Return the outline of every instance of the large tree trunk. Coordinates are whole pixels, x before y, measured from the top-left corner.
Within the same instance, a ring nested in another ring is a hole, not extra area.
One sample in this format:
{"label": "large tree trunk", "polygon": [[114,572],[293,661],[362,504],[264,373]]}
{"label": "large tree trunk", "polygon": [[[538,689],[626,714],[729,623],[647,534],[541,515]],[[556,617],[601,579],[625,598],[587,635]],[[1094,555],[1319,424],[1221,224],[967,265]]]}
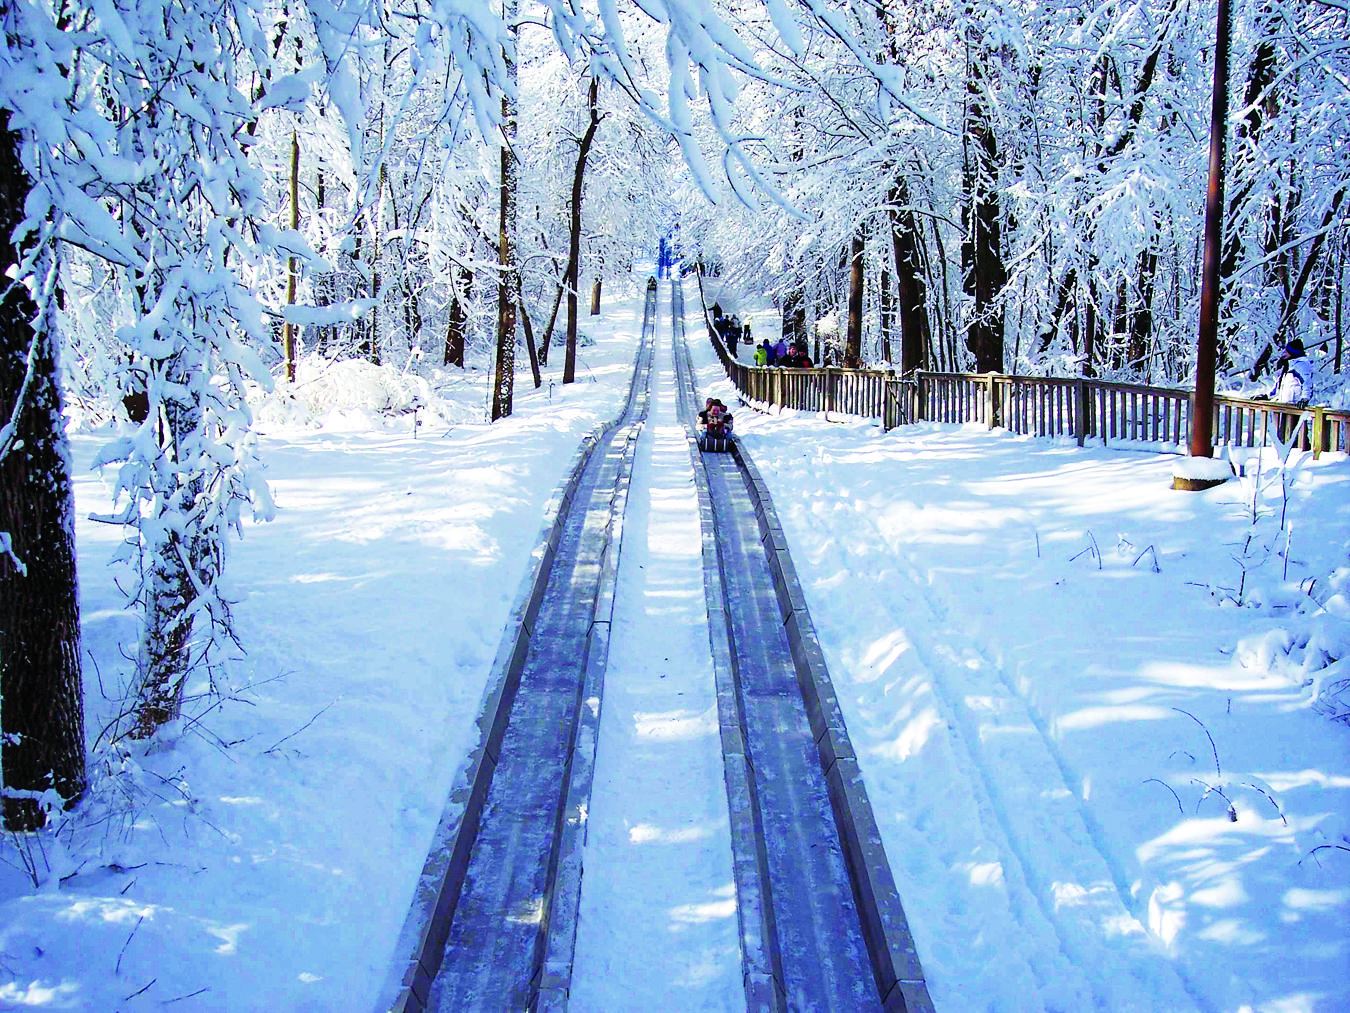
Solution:
{"label": "large tree trunk", "polygon": [[[502,97],[502,124],[503,142],[500,153],[499,279],[498,284],[498,318],[493,395],[490,413],[493,422],[512,413],[516,331],[515,284],[512,263],[515,253],[517,171],[513,151],[516,135],[516,100],[508,93]],[[518,0],[505,0],[503,15],[513,34],[504,54],[507,71],[512,84],[516,79],[516,38],[518,31]]]}
{"label": "large tree trunk", "polygon": [[901,371],[906,373],[924,368],[928,359],[931,338],[927,307],[927,289],[921,256],[918,226],[913,212],[907,207],[909,200],[906,184],[901,179],[892,191],[890,219],[894,263],[897,275],[899,295],[898,312],[901,330]]}
{"label": "large tree trunk", "polygon": [[966,155],[964,168],[962,222],[965,237],[962,246],[963,286],[974,302],[967,338],[967,346],[974,356],[976,372],[999,372],[1003,366],[1004,318],[998,298],[1006,282],[1006,272],[1001,253],[1001,210],[997,186],[998,150],[993,130],[985,111],[982,90],[982,53],[972,56],[967,78],[967,109],[965,123]]}
{"label": "large tree trunk", "polygon": [[847,317],[847,329],[844,352],[846,362],[853,364],[861,362],[861,342],[863,322],[865,237],[862,227],[858,227],[851,239],[849,257],[849,287]]}
{"label": "large tree trunk", "polygon": [[567,307],[565,357],[562,383],[574,383],[578,324],[578,295],[584,174],[589,151],[599,124],[598,107],[598,79],[592,75],[588,92],[589,123],[580,141],[572,185],[569,236],[569,254],[566,285]]}
{"label": "large tree trunk", "polygon": [[[198,590],[213,565],[199,530],[180,531],[174,521],[192,514],[204,492],[203,476],[178,473],[166,497],[156,500],[156,513],[149,526],[148,571],[144,578],[145,627],[137,661],[138,704],[132,738],[150,738],[158,728],[180,716],[185,682],[192,669],[191,651],[195,626],[193,607],[200,597]],[[190,372],[194,367],[181,351],[154,369],[163,371],[157,389],[170,391],[159,404],[161,451],[165,463],[177,469],[187,455],[187,445],[198,442],[203,426],[203,406],[190,389]],[[140,304],[137,311],[143,319],[150,311],[150,305]],[[157,277],[153,291],[163,291],[165,281]]]}
{"label": "large tree trunk", "polygon": [[[50,304],[42,315],[25,287],[6,283],[0,305],[0,764],[4,777],[3,821],[6,828],[20,832],[40,828],[46,819],[36,796],[53,788],[69,803],[82,793],[86,784],[81,671],[81,643],[77,592],[72,489],[64,433],[54,317]],[[19,159],[19,136],[9,129],[10,113],[0,108],[0,271],[6,271],[20,259],[12,240],[31,184]],[[43,257],[37,283],[54,289],[54,266]]]}

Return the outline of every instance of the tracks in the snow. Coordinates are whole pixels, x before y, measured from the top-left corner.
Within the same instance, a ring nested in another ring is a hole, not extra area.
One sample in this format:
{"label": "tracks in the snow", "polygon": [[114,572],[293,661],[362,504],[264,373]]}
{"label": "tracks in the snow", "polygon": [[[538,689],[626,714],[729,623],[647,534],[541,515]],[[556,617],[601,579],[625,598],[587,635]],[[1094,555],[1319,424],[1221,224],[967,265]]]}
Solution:
{"label": "tracks in the snow", "polygon": [[[649,289],[632,387],[622,416],[585,442],[536,548],[536,562],[504,632],[480,721],[481,740],[442,817],[396,952],[400,958],[381,1000],[385,1009],[563,1009],[571,984],[585,832],[624,513],[637,435],[646,416],[655,327],[656,292]],[[705,584],[730,822],[745,993],[749,1009],[923,1010],[932,1008],[886,857],[818,642],[767,490],[745,454],[700,455],[691,435],[690,446],[700,504]],[[682,291],[676,281],[672,295],[680,410],[692,419],[695,393],[684,335]]]}

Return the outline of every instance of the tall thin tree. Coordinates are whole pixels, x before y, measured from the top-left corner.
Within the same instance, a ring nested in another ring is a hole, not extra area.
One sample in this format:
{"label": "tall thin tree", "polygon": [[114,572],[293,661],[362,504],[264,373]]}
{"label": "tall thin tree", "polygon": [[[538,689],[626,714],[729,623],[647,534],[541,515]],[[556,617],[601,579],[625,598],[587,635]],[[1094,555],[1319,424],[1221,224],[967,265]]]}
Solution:
{"label": "tall thin tree", "polygon": [[580,139],[572,184],[569,232],[569,255],[566,286],[567,325],[563,383],[574,383],[577,338],[578,334],[578,295],[582,218],[582,204],[585,172],[588,155],[600,122],[598,111],[598,79],[592,75],[588,91],[588,125]]}
{"label": "tall thin tree", "polygon": [[501,127],[498,252],[499,256],[498,311],[495,365],[490,417],[494,421],[512,414],[516,333],[516,284],[513,277],[515,252],[517,173],[515,152],[517,104],[514,89],[517,73],[516,43],[518,35],[519,0],[504,0],[503,16],[510,29],[510,36],[504,48],[503,59],[511,87],[503,91],[501,103],[502,121]]}

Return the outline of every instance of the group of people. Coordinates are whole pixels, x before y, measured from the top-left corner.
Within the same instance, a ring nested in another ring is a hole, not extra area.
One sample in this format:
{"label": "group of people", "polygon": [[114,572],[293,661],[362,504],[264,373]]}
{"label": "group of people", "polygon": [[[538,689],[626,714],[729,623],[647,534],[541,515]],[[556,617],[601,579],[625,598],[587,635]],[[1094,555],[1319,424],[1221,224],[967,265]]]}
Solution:
{"label": "group of people", "polygon": [[809,356],[805,342],[797,340],[790,343],[781,337],[777,342],[771,343],[766,339],[755,348],[754,363],[758,366],[779,366],[791,368],[813,368],[813,362]]}
{"label": "group of people", "polygon": [[753,341],[749,322],[742,323],[736,315],[724,315],[720,304],[714,303],[712,311],[713,328],[733,357],[737,356],[737,350],[740,343],[749,343]]}

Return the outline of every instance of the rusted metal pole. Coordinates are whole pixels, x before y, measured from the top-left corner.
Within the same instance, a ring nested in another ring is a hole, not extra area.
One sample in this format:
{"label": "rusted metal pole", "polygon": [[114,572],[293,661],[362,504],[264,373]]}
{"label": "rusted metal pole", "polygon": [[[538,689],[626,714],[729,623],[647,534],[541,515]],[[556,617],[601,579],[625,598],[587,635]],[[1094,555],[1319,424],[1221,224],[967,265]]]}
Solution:
{"label": "rusted metal pole", "polygon": [[1209,180],[1206,204],[1204,248],[1195,389],[1193,399],[1189,450],[1192,457],[1212,457],[1212,432],[1215,376],[1217,361],[1217,341],[1224,200],[1224,171],[1228,86],[1230,19],[1229,0],[1218,0],[1210,148]]}

